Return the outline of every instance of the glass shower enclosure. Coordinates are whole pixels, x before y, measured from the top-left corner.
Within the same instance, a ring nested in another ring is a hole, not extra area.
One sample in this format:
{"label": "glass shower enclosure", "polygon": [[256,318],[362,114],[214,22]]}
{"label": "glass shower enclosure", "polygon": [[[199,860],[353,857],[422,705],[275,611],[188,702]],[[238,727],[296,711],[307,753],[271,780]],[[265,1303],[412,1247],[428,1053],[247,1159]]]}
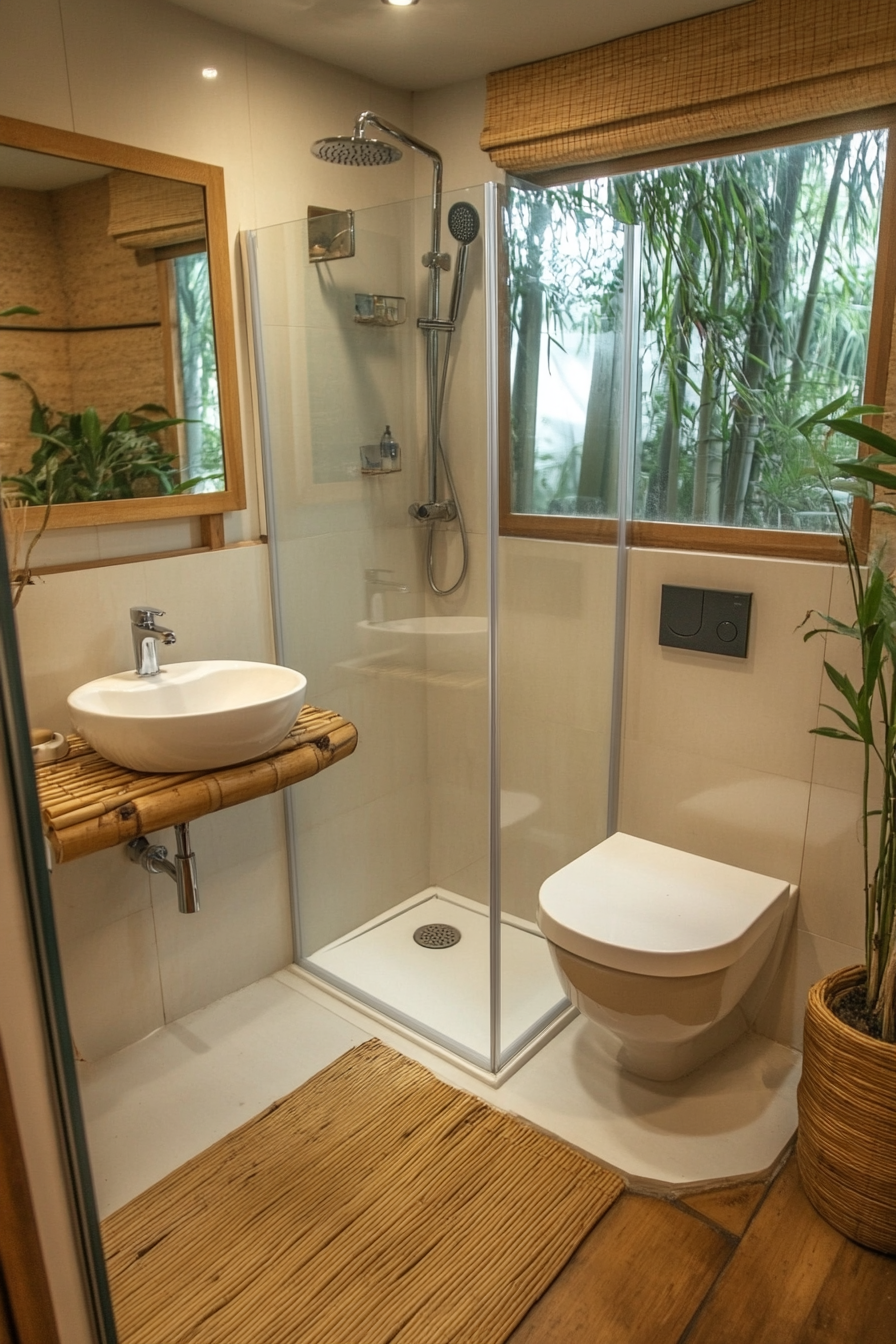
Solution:
{"label": "glass shower enclosure", "polygon": [[[434,588],[450,589],[462,572],[465,546],[457,519],[424,524],[408,513],[415,501],[427,500],[425,344],[416,319],[426,312],[428,199],[406,201],[333,215],[332,243],[317,216],[255,231],[246,240],[278,658],[307,675],[309,703],[338,710],[359,728],[355,755],[287,797],[296,962],[302,972],[494,1075],[570,1012],[534,916],[542,878],[606,834],[616,563],[615,547],[562,547],[499,536],[499,383],[507,360],[501,189],[490,184],[445,195],[444,209],[461,200],[478,212],[483,228],[469,250],[466,283],[444,385],[441,440],[467,536],[468,564],[463,582],[449,595],[436,594],[426,575],[430,528]],[[551,735],[550,647],[595,652],[587,715],[601,724],[576,775],[564,770]]]}

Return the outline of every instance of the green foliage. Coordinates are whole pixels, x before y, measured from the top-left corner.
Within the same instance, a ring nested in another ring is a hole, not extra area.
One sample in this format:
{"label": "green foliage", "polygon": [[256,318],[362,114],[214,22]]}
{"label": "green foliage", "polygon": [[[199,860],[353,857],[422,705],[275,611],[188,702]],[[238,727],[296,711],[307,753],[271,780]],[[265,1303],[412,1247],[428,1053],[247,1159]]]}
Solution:
{"label": "green foliage", "polygon": [[515,507],[524,512],[582,512],[593,508],[578,496],[583,444],[570,442],[561,431],[561,443],[548,442],[536,432],[540,380],[553,374],[559,353],[587,349],[593,337],[617,329],[622,280],[622,215],[627,203],[618,199],[614,182],[596,181],[540,191],[512,188],[508,193],[505,235],[508,248],[508,297],[514,356],[511,402],[511,425]]}
{"label": "green foliage", "polygon": [[[644,241],[643,353],[646,375],[656,394],[645,427],[641,469],[646,477],[647,515],[753,526],[836,530],[836,519],[822,495],[793,425],[813,407],[841,392],[856,400],[864,373],[885,135],[869,132],[821,142],[659,170],[634,177],[635,215],[642,222]],[[715,490],[701,483],[700,456],[706,450],[696,429],[702,415],[717,462]],[[678,461],[670,460],[664,428],[670,419],[678,433]]]}
{"label": "green foliage", "polygon": [[223,488],[224,479],[216,353],[207,254],[203,252],[176,258],[173,263],[178,315],[178,330],[186,423],[186,458],[190,472],[201,472],[204,482],[216,481],[214,488]]}
{"label": "green foliage", "polygon": [[2,476],[3,485],[20,500],[30,505],[44,505],[119,500],[157,494],[168,495],[185,492],[200,482],[201,477],[179,482],[176,455],[166,451],[155,436],[184,421],[170,417],[164,407],[146,403],[132,411],[121,412],[104,426],[93,407],[81,412],[53,412],[18,374],[4,371],[0,376],[23,383],[31,397],[30,434],[40,441],[27,471]]}
{"label": "green foliage", "polygon": [[[886,131],[866,131],[819,142],[753,152],[540,191],[511,190],[508,204],[509,298],[515,351],[513,393],[518,403],[512,423],[517,508],[525,512],[549,511],[576,454],[584,476],[583,443],[572,443],[548,424],[546,385],[557,350],[585,350],[596,333],[616,329],[621,275],[620,227],[639,225],[642,239],[641,346],[641,407],[634,496],[640,516],[742,526],[837,531],[837,522],[797,426],[812,408],[843,393],[854,402],[861,394],[870,318]],[[531,374],[532,361],[541,362],[537,380]]]}
{"label": "green foliage", "polygon": [[[870,499],[872,509],[893,514],[892,505],[873,502],[873,482],[893,488],[896,478],[881,469],[884,464],[896,468],[896,439],[862,422],[861,416],[880,413],[880,407],[846,405],[848,398],[840,397],[801,421],[799,431],[808,443],[818,427],[825,427],[825,449],[838,434],[877,450],[869,456],[832,460],[827,450],[818,449],[816,459],[819,480],[838,523],[846,553],[855,619],[850,625],[829,615],[810,611],[804,624],[814,616],[822,621],[803,636],[807,640],[819,635],[836,634],[857,642],[861,652],[861,674],[854,679],[825,660],[824,671],[844,707],[824,705],[840,724],[813,729],[819,735],[860,744],[864,752],[863,823],[866,923],[865,939],[868,1007],[880,1018],[883,1040],[896,1041],[896,585],[879,552],[862,567],[839,496],[847,490]],[[868,820],[877,819],[876,838]],[[871,806],[880,791],[880,806]]]}

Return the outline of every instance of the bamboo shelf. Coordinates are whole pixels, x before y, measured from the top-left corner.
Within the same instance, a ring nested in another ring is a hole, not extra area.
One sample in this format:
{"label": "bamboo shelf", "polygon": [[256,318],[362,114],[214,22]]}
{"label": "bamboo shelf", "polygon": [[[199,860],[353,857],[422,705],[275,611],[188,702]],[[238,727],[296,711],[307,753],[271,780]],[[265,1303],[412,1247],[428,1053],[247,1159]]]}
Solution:
{"label": "bamboo shelf", "polygon": [[280,790],[316,774],[353,753],[358,736],[355,726],[334,712],[305,706],[285,740],[260,759],[218,770],[178,774],[145,774],[131,771],[101,758],[79,735],[69,735],[70,753],[63,761],[37,768],[37,784],[44,830],[51,843],[56,862],[60,864],[211,813]]}

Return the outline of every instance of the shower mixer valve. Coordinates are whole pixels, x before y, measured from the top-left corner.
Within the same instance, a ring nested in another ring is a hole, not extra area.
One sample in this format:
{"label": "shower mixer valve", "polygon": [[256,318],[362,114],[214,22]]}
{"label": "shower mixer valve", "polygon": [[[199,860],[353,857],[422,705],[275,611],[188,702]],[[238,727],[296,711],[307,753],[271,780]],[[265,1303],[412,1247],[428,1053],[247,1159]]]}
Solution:
{"label": "shower mixer valve", "polygon": [[425,522],[448,521],[454,520],[457,515],[457,508],[454,500],[434,501],[423,503],[414,503],[408,506],[409,515],[417,520]]}

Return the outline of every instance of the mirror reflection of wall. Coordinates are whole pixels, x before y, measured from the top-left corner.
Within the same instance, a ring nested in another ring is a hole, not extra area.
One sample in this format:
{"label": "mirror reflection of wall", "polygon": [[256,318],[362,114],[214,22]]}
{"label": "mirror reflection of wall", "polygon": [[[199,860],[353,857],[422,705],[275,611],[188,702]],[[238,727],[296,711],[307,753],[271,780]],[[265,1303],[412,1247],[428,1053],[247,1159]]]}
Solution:
{"label": "mirror reflection of wall", "polygon": [[202,186],[0,146],[0,309],[25,304],[37,310],[36,315],[15,315],[0,320],[0,370],[17,373],[25,382],[0,381],[0,465],[5,476],[28,470],[39,441],[31,435],[31,398],[26,382],[55,414],[95,409],[103,428],[122,412],[147,406],[150,424],[169,418],[186,421],[154,434],[165,456],[157,455],[154,471],[134,468],[112,487],[114,499],[225,488],[216,357],[206,242],[204,195]]}

